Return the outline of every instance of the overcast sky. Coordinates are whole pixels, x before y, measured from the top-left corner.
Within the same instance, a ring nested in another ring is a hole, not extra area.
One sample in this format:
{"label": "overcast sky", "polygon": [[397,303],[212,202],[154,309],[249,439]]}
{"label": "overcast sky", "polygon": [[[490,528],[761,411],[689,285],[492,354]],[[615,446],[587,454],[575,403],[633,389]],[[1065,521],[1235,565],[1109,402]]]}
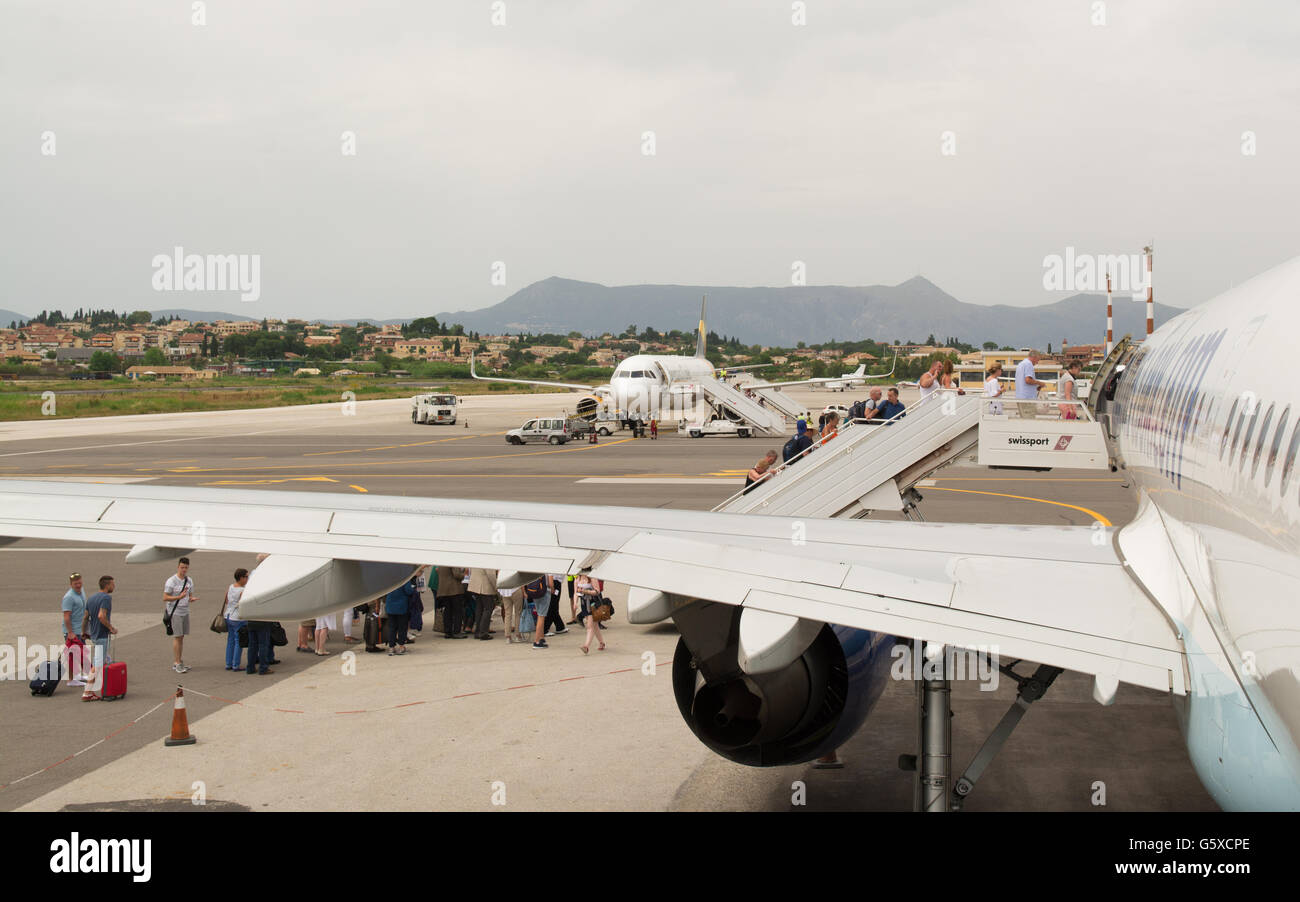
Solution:
{"label": "overcast sky", "polygon": [[[208,0],[205,25],[193,25],[191,2],[7,0],[0,9],[0,307],[30,313],[49,307],[188,308],[267,316],[410,316],[487,306],[548,275],[615,284],[789,285],[794,261],[805,263],[807,284],[895,284],[920,273],[965,302],[1028,304],[1060,299],[1042,288],[1045,255],[1136,253],[1154,237],[1157,299],[1187,307],[1300,252],[1300,4],[1163,0],[1027,0],[964,2],[807,0],[804,26],[790,0],[635,2]],[[180,245],[190,254],[260,254],[261,298],[248,304],[233,293],[154,292],[152,259]],[[505,263],[505,285],[492,284],[493,262]],[[343,154],[343,132],[355,133],[356,155]],[[1255,155],[1242,154],[1245,131],[1254,132]],[[654,155],[645,154],[644,132],[654,132]],[[946,131],[957,152],[943,154]]]}

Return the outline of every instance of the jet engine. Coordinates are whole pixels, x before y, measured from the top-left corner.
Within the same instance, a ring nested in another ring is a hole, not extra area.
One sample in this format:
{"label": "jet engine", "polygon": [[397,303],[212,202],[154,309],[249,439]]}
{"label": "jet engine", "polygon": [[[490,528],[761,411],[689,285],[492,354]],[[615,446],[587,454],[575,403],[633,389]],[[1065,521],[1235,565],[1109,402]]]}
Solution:
{"label": "jet engine", "polygon": [[810,761],[838,747],[860,727],[887,683],[893,637],[825,624],[798,658],[776,671],[750,674],[741,670],[739,628],[742,607],[700,602],[673,613],[682,635],[673,660],[673,689],[680,712],[695,735],[714,752],[736,762],[753,766],[774,766]]}

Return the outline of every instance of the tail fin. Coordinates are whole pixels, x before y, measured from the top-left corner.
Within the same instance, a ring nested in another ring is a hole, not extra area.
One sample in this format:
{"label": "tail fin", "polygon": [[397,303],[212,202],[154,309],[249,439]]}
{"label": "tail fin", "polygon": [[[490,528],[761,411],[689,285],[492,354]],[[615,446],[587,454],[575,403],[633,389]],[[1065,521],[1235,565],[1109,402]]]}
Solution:
{"label": "tail fin", "polygon": [[856,377],[860,377],[865,375],[865,364],[859,364],[859,365],[852,375]]}
{"label": "tail fin", "polygon": [[698,358],[706,358],[706,310],[707,296],[703,296],[702,301],[700,318],[698,330],[697,343],[695,356]]}

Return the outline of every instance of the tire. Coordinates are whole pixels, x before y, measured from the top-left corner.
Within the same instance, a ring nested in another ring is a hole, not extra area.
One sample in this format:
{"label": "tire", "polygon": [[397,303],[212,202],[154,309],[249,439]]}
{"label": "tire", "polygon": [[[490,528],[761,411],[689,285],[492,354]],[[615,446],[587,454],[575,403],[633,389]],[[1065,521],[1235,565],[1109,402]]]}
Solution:
{"label": "tire", "polygon": [[519,437],[515,436],[507,436],[507,440],[508,444],[519,445],[523,444],[523,441]]}
{"label": "tire", "polygon": [[739,430],[738,433],[740,438],[748,438],[752,435],[749,430]]}
{"label": "tire", "polygon": [[558,445],[560,442],[557,436],[550,436],[548,439],[548,443],[552,445]]}
{"label": "tire", "polygon": [[417,413],[414,411],[412,411],[411,416],[411,420],[413,424],[418,424]]}
{"label": "tire", "polygon": [[611,435],[611,431],[606,427],[603,426],[599,428],[598,433],[602,436],[607,436]]}
{"label": "tire", "polygon": [[453,425],[453,427],[456,423],[456,419],[454,417],[452,420],[451,418],[449,425]]}

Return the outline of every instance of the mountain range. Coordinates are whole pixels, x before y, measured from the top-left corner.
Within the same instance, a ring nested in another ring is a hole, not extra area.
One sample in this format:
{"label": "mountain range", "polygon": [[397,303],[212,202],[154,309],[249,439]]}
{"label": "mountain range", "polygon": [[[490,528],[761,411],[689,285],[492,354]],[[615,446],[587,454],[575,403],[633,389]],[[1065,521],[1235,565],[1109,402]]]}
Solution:
{"label": "mountain range", "polygon": [[[895,286],[846,287],[842,286],[739,287],[660,285],[609,286],[554,277],[531,284],[497,304],[480,310],[439,313],[439,322],[463,324],[467,331],[498,334],[503,332],[617,334],[633,323],[639,328],[694,330],[702,296],[708,295],[707,328],[745,343],[790,347],[802,341],[812,344],[831,340],[924,341],[931,333],[941,341],[948,335],[978,345],[986,341],[1022,346],[1101,343],[1105,337],[1105,295],[1077,294],[1040,306],[983,305],[961,302],[920,275]],[[1114,296],[1116,339],[1129,332],[1140,338],[1145,332],[1145,305],[1122,293]],[[1156,303],[1154,316],[1157,326],[1183,310]]]}
{"label": "mountain range", "polygon": [[[621,332],[628,326],[694,331],[698,319],[701,297],[708,296],[707,325],[714,333],[738,338],[742,343],[792,347],[801,341],[811,344],[832,340],[925,341],[931,333],[940,341],[949,336],[977,345],[990,341],[1015,347],[1099,343],[1105,339],[1105,297],[1097,294],[1075,294],[1053,303],[1034,306],[984,305],[961,302],[920,275],[898,285],[858,287],[832,286],[736,287],[666,285],[607,286],[596,283],[553,277],[528,285],[496,305],[472,311],[437,313],[439,322],[463,325],[467,331],[491,334],[522,332],[595,335]],[[1124,294],[1114,295],[1116,339],[1127,333],[1140,337],[1145,330],[1145,305]],[[170,307],[152,311],[153,317],[174,315],[190,321],[249,320],[256,316]],[[1157,327],[1183,310],[1157,303],[1154,314]],[[0,324],[28,319],[26,315],[0,309]],[[411,318],[364,319],[374,324],[407,323]],[[334,324],[355,324],[359,319],[316,320]]]}

